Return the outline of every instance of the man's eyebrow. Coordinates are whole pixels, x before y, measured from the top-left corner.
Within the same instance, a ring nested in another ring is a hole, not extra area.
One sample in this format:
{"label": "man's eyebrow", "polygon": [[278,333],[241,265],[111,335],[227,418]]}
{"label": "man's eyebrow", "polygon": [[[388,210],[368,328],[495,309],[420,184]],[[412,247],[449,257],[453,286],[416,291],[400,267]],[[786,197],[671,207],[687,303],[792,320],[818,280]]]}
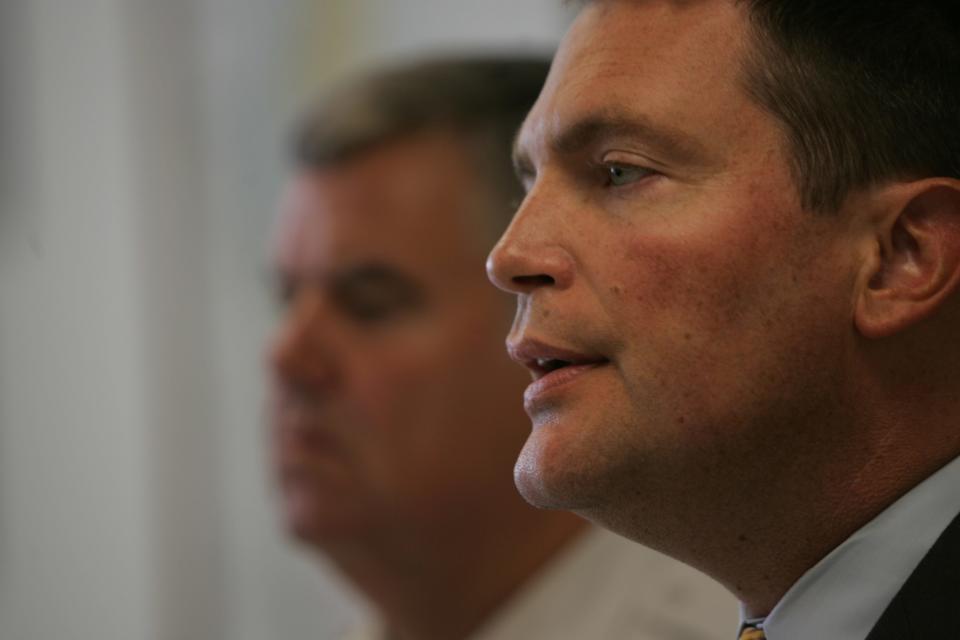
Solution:
{"label": "man's eyebrow", "polygon": [[522,130],[518,129],[513,141],[512,148],[512,161],[515,174],[521,183],[535,174],[532,161],[529,156],[520,144],[520,137]]}
{"label": "man's eyebrow", "polygon": [[[559,155],[573,155],[607,140],[627,138],[641,142],[656,153],[661,154],[665,162],[689,163],[703,160],[706,152],[702,144],[690,135],[677,129],[657,124],[642,115],[616,113],[603,113],[584,116],[548,139],[549,148]],[[515,141],[513,155],[515,168],[521,179],[534,173],[533,164],[518,135]]]}
{"label": "man's eyebrow", "polygon": [[330,275],[329,283],[336,296],[375,295],[387,295],[398,302],[415,303],[421,301],[424,293],[414,278],[388,265],[376,262],[353,265],[336,271]]}

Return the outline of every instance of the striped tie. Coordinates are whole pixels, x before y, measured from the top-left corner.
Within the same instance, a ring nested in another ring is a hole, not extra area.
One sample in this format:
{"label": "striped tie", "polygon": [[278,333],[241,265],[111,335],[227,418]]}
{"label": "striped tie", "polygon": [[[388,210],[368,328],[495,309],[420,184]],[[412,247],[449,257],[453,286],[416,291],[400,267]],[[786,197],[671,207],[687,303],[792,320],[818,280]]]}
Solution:
{"label": "striped tie", "polygon": [[752,626],[744,626],[740,633],[739,640],[765,640],[766,637],[762,629]]}

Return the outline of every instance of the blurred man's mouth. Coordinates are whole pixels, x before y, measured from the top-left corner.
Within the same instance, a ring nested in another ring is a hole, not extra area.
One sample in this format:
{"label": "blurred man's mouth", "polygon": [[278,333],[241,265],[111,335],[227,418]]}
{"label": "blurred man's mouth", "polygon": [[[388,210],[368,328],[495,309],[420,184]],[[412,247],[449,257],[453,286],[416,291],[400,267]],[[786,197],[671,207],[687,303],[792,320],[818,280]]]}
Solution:
{"label": "blurred man's mouth", "polygon": [[275,448],[283,460],[293,461],[305,456],[325,455],[334,452],[340,445],[333,429],[330,415],[322,409],[315,399],[300,392],[278,389],[271,401],[270,425]]}
{"label": "blurred man's mouth", "polygon": [[297,451],[316,452],[332,449],[336,443],[331,434],[315,425],[301,421],[279,421],[274,427],[277,437],[282,448]]}

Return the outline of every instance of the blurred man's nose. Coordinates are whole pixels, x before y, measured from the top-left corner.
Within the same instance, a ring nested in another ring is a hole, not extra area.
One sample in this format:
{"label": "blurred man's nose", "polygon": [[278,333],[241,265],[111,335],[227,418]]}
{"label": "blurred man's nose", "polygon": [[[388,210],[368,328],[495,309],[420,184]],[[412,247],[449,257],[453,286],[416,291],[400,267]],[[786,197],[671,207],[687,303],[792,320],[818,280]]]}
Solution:
{"label": "blurred man's nose", "polygon": [[573,282],[575,268],[574,259],[562,244],[563,230],[555,226],[559,223],[551,214],[548,203],[544,201],[542,195],[532,191],[525,200],[512,222],[490,254],[487,261],[487,274],[492,283],[502,290],[516,294],[530,293],[543,288],[567,289]]}
{"label": "blurred man's nose", "polygon": [[332,335],[328,320],[329,312],[319,293],[309,292],[299,292],[291,300],[268,346],[267,355],[267,366],[279,381],[314,388],[329,386],[336,378],[336,367]]}

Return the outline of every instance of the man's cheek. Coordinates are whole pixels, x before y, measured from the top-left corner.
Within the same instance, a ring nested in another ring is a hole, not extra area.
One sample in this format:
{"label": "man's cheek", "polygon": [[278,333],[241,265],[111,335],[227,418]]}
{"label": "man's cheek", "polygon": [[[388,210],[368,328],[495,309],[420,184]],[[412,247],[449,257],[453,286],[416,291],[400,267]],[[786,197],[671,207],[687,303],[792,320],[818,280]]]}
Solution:
{"label": "man's cheek", "polygon": [[[633,240],[624,248],[622,268],[614,270],[610,291],[616,302],[652,315],[647,321],[656,323],[658,318],[668,320],[670,325],[677,322],[684,324],[700,319],[714,318],[718,311],[729,316],[737,307],[740,296],[738,280],[736,276],[737,265],[726,255],[710,246],[696,245],[682,238],[644,238]],[[669,334],[673,330],[668,326],[663,328]],[[670,317],[670,313],[678,313],[680,317]]]}

